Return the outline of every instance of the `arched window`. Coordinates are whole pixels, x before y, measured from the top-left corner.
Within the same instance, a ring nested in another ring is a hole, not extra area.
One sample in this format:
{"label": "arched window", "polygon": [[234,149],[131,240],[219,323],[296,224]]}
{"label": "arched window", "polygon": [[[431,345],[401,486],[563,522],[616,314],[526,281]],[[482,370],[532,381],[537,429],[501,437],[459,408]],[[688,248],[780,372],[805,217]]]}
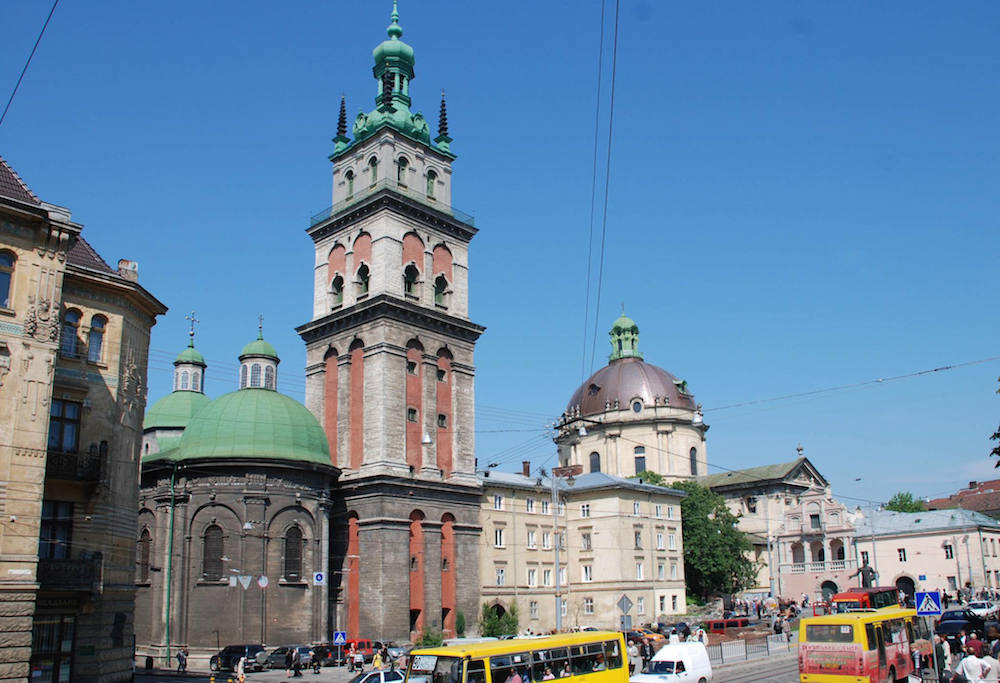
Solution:
{"label": "arched window", "polygon": [[377,158],[373,156],[368,162],[369,172],[370,177],[369,180],[370,186],[374,186],[377,182],[378,178],[378,162]]}
{"label": "arched window", "polygon": [[80,312],[75,310],[68,310],[64,315],[60,351],[61,355],[68,357],[78,357],[79,345],[77,334],[81,317]]}
{"label": "arched window", "polygon": [[446,297],[448,286],[448,282],[444,275],[440,275],[435,279],[434,286],[434,299],[436,305],[447,306]]}
{"label": "arched window", "polygon": [[247,387],[248,370],[245,364],[241,366],[240,375],[240,388],[242,389]]}
{"label": "arched window", "polygon": [[192,380],[192,389],[195,391],[200,391],[200,379],[201,375],[200,371],[196,370],[192,372],[191,378]]}
{"label": "arched window", "polygon": [[11,290],[13,279],[14,268],[16,261],[16,257],[11,251],[0,251],[0,308],[11,308]]}
{"label": "arched window", "polygon": [[331,282],[331,293],[333,301],[333,306],[339,306],[343,304],[343,295],[344,281],[343,277],[338,274],[333,279]]}
{"label": "arched window", "polygon": [[345,178],[347,187],[347,191],[346,196],[349,197],[353,196],[354,190],[354,174],[352,170],[348,170],[345,174]]}
{"label": "arched window", "polygon": [[412,296],[417,296],[416,286],[419,278],[419,270],[412,264],[406,266],[403,273],[404,287],[405,294]]}
{"label": "arched window", "polygon": [[203,541],[203,561],[202,576],[205,581],[217,581],[222,579],[223,572],[224,541],[222,528],[215,524],[211,524],[205,531]]}
{"label": "arched window", "polygon": [[100,315],[96,315],[92,317],[90,330],[88,334],[88,361],[96,363],[100,362],[102,357],[104,336],[107,323],[107,319]]}
{"label": "arched window", "polygon": [[698,476],[698,471],[697,450],[695,447],[692,447],[689,452],[690,466],[691,476]]}
{"label": "arched window", "polygon": [[250,371],[250,386],[253,388],[259,388],[261,385],[261,367],[259,363],[252,363]]}
{"label": "arched window", "polygon": [[285,534],[284,543],[284,557],[283,578],[287,581],[300,581],[302,574],[302,559],[303,539],[301,529],[297,526],[291,526]]}
{"label": "arched window", "polygon": [[405,187],[407,184],[407,176],[408,160],[404,157],[400,157],[397,163],[397,180],[398,184]]}
{"label": "arched window", "polygon": [[187,370],[180,372],[180,390],[189,390],[189,374]]}
{"label": "arched window", "polygon": [[589,457],[590,471],[593,472],[601,472],[600,454],[596,452],[592,452]]}
{"label": "arched window", "polygon": [[426,193],[427,197],[432,199],[435,198],[435,193],[437,174],[434,170],[428,170],[426,178]]}
{"label": "arched window", "polygon": [[358,295],[360,296],[367,295],[369,291],[370,271],[367,264],[362,264],[357,271],[357,277]]}
{"label": "arched window", "polygon": [[137,551],[138,565],[138,581],[145,583],[149,581],[150,563],[151,536],[148,529],[143,529],[139,539]]}
{"label": "arched window", "polygon": [[275,370],[273,366],[269,365],[265,367],[264,380],[264,388],[273,390],[275,387]]}

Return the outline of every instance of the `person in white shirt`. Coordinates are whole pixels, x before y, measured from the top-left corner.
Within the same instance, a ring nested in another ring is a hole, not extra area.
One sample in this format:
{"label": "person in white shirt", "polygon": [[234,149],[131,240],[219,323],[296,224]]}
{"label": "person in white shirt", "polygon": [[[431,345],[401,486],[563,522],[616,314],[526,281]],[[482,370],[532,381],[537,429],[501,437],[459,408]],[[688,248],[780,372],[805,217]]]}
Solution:
{"label": "person in white shirt", "polygon": [[1000,680],[1000,662],[987,652],[986,652],[981,659],[990,668],[987,674],[984,678],[985,681],[995,682]]}
{"label": "person in white shirt", "polygon": [[976,656],[974,649],[970,647],[966,649],[966,655],[959,663],[954,672],[962,675],[971,683],[983,683],[987,680],[986,676],[991,672],[991,666],[982,659]]}

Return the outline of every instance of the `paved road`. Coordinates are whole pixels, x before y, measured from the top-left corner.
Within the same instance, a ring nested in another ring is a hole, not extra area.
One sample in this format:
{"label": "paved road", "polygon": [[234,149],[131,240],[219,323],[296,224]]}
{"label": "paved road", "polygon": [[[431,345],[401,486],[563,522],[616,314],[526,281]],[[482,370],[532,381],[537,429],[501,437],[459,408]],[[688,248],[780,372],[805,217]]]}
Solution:
{"label": "paved road", "polygon": [[797,658],[790,659],[776,661],[766,660],[753,660],[740,665],[717,670],[713,680],[722,683],[799,683]]}
{"label": "paved road", "polygon": [[[301,678],[288,678],[283,670],[279,670],[249,673],[246,677],[247,683],[275,683],[287,681],[305,683],[345,683],[355,675],[348,671],[346,667],[329,667],[322,669],[320,674],[314,674],[311,670],[304,671]],[[169,682],[186,683],[211,683],[213,675],[215,683],[227,683],[235,679],[230,672],[222,672],[213,674],[205,673],[194,673],[184,676],[178,676],[170,672],[157,672],[151,675],[137,670],[136,683],[165,683]]]}

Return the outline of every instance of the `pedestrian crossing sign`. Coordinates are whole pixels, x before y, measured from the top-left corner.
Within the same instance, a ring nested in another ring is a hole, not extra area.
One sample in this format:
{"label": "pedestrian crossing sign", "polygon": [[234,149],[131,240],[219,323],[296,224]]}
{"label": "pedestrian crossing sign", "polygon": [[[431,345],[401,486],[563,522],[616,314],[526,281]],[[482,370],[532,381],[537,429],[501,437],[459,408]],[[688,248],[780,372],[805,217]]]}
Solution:
{"label": "pedestrian crossing sign", "polygon": [[334,633],[333,644],[336,645],[346,645],[346,632],[342,631],[337,631]]}
{"label": "pedestrian crossing sign", "polygon": [[940,593],[936,591],[931,592],[917,592],[915,595],[915,603],[917,607],[917,616],[938,616],[942,614]]}

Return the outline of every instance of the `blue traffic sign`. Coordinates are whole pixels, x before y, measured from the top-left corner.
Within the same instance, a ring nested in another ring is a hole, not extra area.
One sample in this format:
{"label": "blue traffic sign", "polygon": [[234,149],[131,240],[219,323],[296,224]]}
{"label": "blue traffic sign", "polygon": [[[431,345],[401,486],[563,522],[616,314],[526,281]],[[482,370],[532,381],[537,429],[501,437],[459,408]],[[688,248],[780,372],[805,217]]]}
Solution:
{"label": "blue traffic sign", "polygon": [[342,631],[335,631],[333,639],[333,645],[346,645],[346,632]]}
{"label": "blue traffic sign", "polygon": [[936,591],[931,592],[917,592],[915,595],[915,601],[918,616],[938,616],[942,614],[941,601],[940,593]]}

